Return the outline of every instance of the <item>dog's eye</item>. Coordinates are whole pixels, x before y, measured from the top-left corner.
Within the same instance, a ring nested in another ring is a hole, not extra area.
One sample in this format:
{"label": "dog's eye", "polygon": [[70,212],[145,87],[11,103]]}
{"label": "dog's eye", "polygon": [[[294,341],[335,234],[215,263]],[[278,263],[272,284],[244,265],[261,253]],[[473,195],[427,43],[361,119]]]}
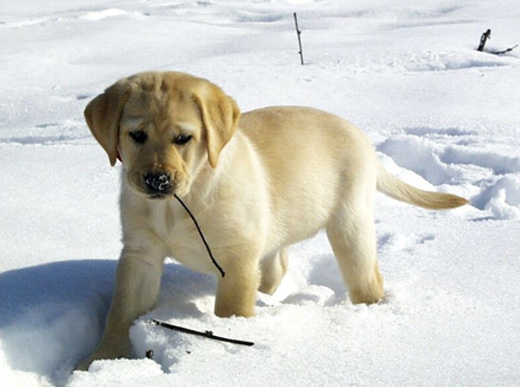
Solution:
{"label": "dog's eye", "polygon": [[140,130],[136,130],[129,133],[130,137],[137,143],[139,144],[143,144],[147,139],[147,135],[144,131]]}
{"label": "dog's eye", "polygon": [[192,138],[192,136],[190,135],[179,134],[174,138],[173,143],[177,145],[186,145]]}

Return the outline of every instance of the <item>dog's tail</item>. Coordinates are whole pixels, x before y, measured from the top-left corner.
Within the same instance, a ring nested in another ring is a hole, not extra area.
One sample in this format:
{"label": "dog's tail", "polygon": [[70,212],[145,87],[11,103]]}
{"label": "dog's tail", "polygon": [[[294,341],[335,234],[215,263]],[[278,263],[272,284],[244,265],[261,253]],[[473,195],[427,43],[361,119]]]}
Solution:
{"label": "dog's tail", "polygon": [[449,209],[459,207],[468,203],[467,199],[451,194],[434,192],[422,190],[405,183],[389,172],[379,163],[377,182],[377,190],[397,200],[428,209],[432,209],[436,210],[443,209]]}

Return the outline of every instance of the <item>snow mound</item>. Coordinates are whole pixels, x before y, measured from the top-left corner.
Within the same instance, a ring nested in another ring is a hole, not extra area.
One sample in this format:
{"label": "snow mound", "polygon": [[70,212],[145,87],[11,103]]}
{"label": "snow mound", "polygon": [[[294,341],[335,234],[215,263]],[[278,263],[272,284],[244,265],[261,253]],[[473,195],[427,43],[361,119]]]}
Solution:
{"label": "snow mound", "polygon": [[116,262],[112,261],[86,260],[88,261],[67,261],[8,271],[0,274],[0,328],[0,341],[5,359],[17,371],[37,374],[50,383],[61,383],[81,357],[86,357],[99,337],[109,305]]}
{"label": "snow mound", "polygon": [[494,174],[500,175],[510,173],[520,172],[520,157],[512,157],[494,152],[471,149],[454,146],[447,146],[439,156],[440,160],[446,163],[471,164],[492,170]]}
{"label": "snow mound", "polygon": [[[405,133],[392,136],[378,145],[377,150],[382,153],[382,162],[391,171],[404,180],[421,188],[436,190],[435,186],[450,185],[447,190],[471,198],[470,203],[476,208],[491,214],[492,219],[520,219],[520,157],[485,149],[481,146],[470,146],[464,141],[454,144],[452,138],[467,138],[477,135],[474,131],[464,130],[456,128],[441,129],[423,128],[415,128],[405,129]],[[430,183],[429,187],[422,182],[418,176]],[[416,173],[416,177],[410,176],[411,172]]]}
{"label": "snow mound", "polygon": [[509,64],[509,60],[496,56],[483,54],[467,50],[466,52],[443,52],[439,53],[427,51],[419,55],[411,55],[410,59],[402,66],[408,71],[451,71],[487,67],[505,66]]}
{"label": "snow mound", "polygon": [[407,136],[401,137],[389,138],[378,146],[377,150],[391,157],[399,166],[413,171],[429,182],[434,185],[439,185],[449,183],[460,177],[460,173],[454,170],[448,165],[442,162],[439,156],[434,150],[432,144],[429,140],[421,138]]}
{"label": "snow mound", "polygon": [[479,194],[471,199],[471,204],[482,210],[490,211],[495,219],[520,219],[520,175],[509,175],[501,178],[497,181],[490,184]]}
{"label": "snow mound", "polygon": [[68,381],[67,386],[72,387],[110,386],[124,386],[129,384],[147,386],[161,386],[165,384],[156,379],[164,374],[163,373],[158,363],[147,359],[135,360],[120,359],[109,361],[96,361],[90,368],[88,373],[82,372],[75,372]]}
{"label": "snow mound", "polygon": [[329,306],[335,303],[336,298],[333,290],[327,287],[323,286],[313,285],[308,286],[308,287],[290,295],[282,301],[285,304],[303,305],[312,304],[323,306]]}
{"label": "snow mound", "polygon": [[127,13],[127,12],[123,10],[115,8],[112,8],[108,9],[97,11],[90,12],[83,15],[78,18],[81,19],[91,21],[99,21],[105,19],[128,14]]}

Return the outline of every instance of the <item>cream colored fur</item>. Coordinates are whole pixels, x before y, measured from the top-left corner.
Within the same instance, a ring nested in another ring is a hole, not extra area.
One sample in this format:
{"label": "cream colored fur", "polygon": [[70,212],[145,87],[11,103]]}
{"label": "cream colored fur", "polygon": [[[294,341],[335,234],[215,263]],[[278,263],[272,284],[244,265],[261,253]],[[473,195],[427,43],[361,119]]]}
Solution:
{"label": "cream colored fur", "polygon": [[[373,148],[364,135],[349,122],[326,112],[304,107],[273,107],[252,111],[241,115],[236,103],[211,82],[180,73],[141,73],[119,81],[89,103],[85,112],[87,122],[95,137],[107,153],[112,166],[120,153],[124,168],[120,203],[124,246],[119,262],[114,294],[104,334],[95,352],[78,367],[85,370],[94,359],[130,356],[129,328],[135,319],[154,307],[157,300],[164,260],[168,255],[194,270],[218,275],[215,311],[217,316],[254,316],[256,291],[274,293],[287,269],[287,247],[325,229],[352,301],[356,303],[375,303],[384,296],[383,281],[378,268],[372,207],[376,189],[396,199],[427,208],[452,208],[465,204],[466,200],[453,195],[423,191],[406,184],[387,172],[379,163]],[[222,279],[211,262],[191,220],[177,201],[170,196],[172,192],[180,195],[197,218],[217,260],[227,273]],[[152,198],[144,176],[151,173],[171,176],[171,192],[160,198]],[[191,141],[184,145],[174,144],[178,134],[191,135]],[[147,139],[141,144],[131,137],[136,131],[145,132]]]}

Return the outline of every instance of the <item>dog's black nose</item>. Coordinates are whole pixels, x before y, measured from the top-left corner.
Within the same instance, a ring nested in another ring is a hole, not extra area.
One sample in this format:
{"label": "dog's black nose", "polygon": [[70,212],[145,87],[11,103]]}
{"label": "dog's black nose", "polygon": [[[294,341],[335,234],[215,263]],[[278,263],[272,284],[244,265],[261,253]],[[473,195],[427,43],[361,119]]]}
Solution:
{"label": "dog's black nose", "polygon": [[150,193],[155,194],[159,194],[168,195],[173,193],[173,185],[171,179],[170,173],[149,173],[144,176],[144,181]]}

